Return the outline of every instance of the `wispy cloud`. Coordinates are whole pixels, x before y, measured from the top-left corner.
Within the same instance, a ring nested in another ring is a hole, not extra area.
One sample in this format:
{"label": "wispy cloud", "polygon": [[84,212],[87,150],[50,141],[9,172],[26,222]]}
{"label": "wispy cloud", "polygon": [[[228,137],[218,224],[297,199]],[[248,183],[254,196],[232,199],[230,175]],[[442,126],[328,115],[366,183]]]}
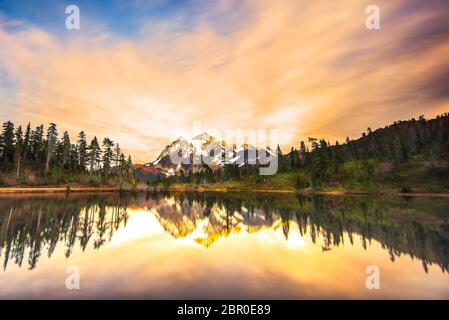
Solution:
{"label": "wispy cloud", "polygon": [[[128,38],[110,31],[100,20],[96,23],[84,12],[93,29],[86,33],[64,35],[9,17],[0,19],[0,102],[3,116],[20,121],[46,122],[55,121],[75,134],[81,127],[92,134],[109,137],[122,143],[140,162],[152,159],[171,135],[174,129],[190,130],[194,121],[203,121],[204,125],[220,128],[254,128],[279,127],[284,145],[297,144],[308,136],[319,136],[331,140],[355,137],[368,126],[377,127],[401,118],[408,118],[422,114],[431,116],[448,110],[449,41],[448,8],[443,1],[382,1],[377,1],[381,11],[381,31],[368,31],[364,26],[366,1],[244,1],[228,1],[214,3],[193,2],[191,10],[197,12],[193,21],[179,11],[162,21],[141,23],[139,30]],[[21,24],[20,28],[8,27],[12,22]],[[184,28],[188,18],[190,28]]]}

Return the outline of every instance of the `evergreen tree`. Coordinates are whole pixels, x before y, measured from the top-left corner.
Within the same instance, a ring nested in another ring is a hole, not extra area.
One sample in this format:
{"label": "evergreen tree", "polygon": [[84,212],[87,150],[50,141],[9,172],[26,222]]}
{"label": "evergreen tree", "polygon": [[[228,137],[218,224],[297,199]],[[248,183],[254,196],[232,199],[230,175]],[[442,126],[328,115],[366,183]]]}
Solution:
{"label": "evergreen tree", "polygon": [[84,132],[85,131],[81,131],[78,136],[77,147],[79,163],[79,167],[81,171],[86,171],[88,162],[87,145],[86,136]]}
{"label": "evergreen tree", "polygon": [[3,159],[4,163],[12,163],[14,159],[15,148],[14,147],[14,124],[10,121],[6,121],[8,122],[3,123],[3,128],[1,138],[1,152]]}
{"label": "evergreen tree", "polygon": [[118,169],[119,167],[119,174],[122,175],[127,169],[127,162],[124,154],[122,152],[120,155],[119,164]]}
{"label": "evergreen tree", "polygon": [[304,141],[301,141],[300,143],[299,158],[299,162],[298,166],[300,167],[307,166],[307,156],[308,152]]}
{"label": "evergreen tree", "polygon": [[63,163],[63,149],[64,147],[62,141],[61,142],[57,142],[56,145],[52,162],[55,166],[59,167],[64,168]]}
{"label": "evergreen tree", "polygon": [[128,175],[131,176],[133,167],[133,163],[132,160],[131,155],[128,156],[127,165]]}
{"label": "evergreen tree", "polygon": [[22,155],[23,137],[23,133],[22,128],[23,127],[19,126],[16,131],[15,134],[15,152],[16,172],[16,178],[19,179],[20,175],[20,170]]}
{"label": "evergreen tree", "polygon": [[30,148],[31,138],[31,125],[32,124],[28,123],[25,133],[23,143],[23,150],[22,155],[23,159],[27,160],[29,159],[28,157]]}
{"label": "evergreen tree", "polygon": [[52,123],[50,123],[50,125],[48,129],[47,128],[46,149],[47,154],[46,156],[45,173],[47,174],[49,170],[50,164],[53,156],[54,154],[56,144],[57,146],[58,139],[58,135],[57,128],[56,124]]}
{"label": "evergreen tree", "polygon": [[42,160],[44,159],[43,154],[44,156],[44,139],[43,137],[44,133],[44,129],[43,125],[39,125],[41,126],[36,127],[35,131],[33,132],[31,141],[30,160],[34,160],[35,164],[39,165]]}
{"label": "evergreen tree", "polygon": [[78,146],[74,144],[72,144],[70,150],[70,154],[68,164],[69,168],[73,171],[81,171],[81,172],[85,171],[85,167],[84,169],[81,168],[79,159],[79,155]]}
{"label": "evergreen tree", "polygon": [[114,153],[112,149],[114,146],[114,142],[108,138],[103,139],[103,148],[104,148],[102,161],[103,163],[103,171],[104,175],[108,176],[110,173],[114,156]]}
{"label": "evergreen tree", "polygon": [[115,146],[114,151],[114,162],[115,168],[116,173],[119,173],[120,169],[120,160],[121,150],[119,145],[118,142]]}
{"label": "evergreen tree", "polygon": [[290,169],[292,169],[296,167],[296,150],[292,147],[291,146],[290,159]]}
{"label": "evergreen tree", "polygon": [[288,165],[288,160],[286,160],[283,154],[279,145],[277,145],[277,151],[276,149],[278,163],[278,167],[280,172],[282,172],[286,170]]}
{"label": "evergreen tree", "polygon": [[63,135],[62,141],[61,144],[62,158],[61,156],[62,163],[61,163],[63,167],[67,169],[68,168],[70,167],[69,163],[71,150],[71,146],[72,146],[69,135],[67,131],[65,131]]}
{"label": "evergreen tree", "polygon": [[91,141],[91,142],[88,149],[88,154],[89,166],[90,172],[94,172],[98,170],[99,168],[100,161],[101,157],[101,150],[96,136]]}
{"label": "evergreen tree", "polygon": [[340,145],[338,141],[336,141],[335,147],[330,149],[332,153],[332,162],[334,169],[334,173],[337,174],[339,173],[339,166],[342,161],[341,158],[340,154],[341,150]]}

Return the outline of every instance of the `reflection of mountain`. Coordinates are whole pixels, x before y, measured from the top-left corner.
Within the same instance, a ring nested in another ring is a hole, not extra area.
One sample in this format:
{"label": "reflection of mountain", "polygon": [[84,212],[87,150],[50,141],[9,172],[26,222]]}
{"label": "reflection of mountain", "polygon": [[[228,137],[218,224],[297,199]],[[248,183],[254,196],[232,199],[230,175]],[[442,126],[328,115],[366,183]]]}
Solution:
{"label": "reflection of mountain", "polygon": [[237,233],[244,228],[249,233],[258,231],[264,228],[271,228],[275,227],[274,222],[270,216],[268,219],[263,210],[252,208],[251,212],[248,208],[243,206],[238,210],[233,211],[229,209],[224,205],[219,203],[210,203],[202,204],[196,201],[189,203],[188,199],[180,199],[177,197],[170,197],[158,203],[155,207],[157,213],[157,217],[162,227],[175,238],[192,236],[195,241],[207,247],[217,240],[221,237],[225,237],[232,233]]}
{"label": "reflection of mountain", "polygon": [[128,207],[147,208],[153,212],[164,230],[176,238],[189,238],[207,248],[219,239],[244,230],[249,233],[282,227],[286,239],[289,235],[291,222],[295,221],[299,228],[299,232],[322,246],[324,252],[345,244],[342,239],[360,237],[365,248],[375,239],[389,252],[391,260],[405,253],[422,261],[425,270],[428,264],[437,263],[444,271],[448,271],[449,253],[449,201],[445,199],[423,199],[405,200],[401,198],[329,197],[297,197],[285,194],[239,194],[235,193],[219,194],[196,193],[180,194],[166,194],[156,193],[134,197],[130,195],[50,197],[46,198],[0,198],[0,252],[5,269],[9,261],[22,265],[25,253],[29,251],[28,262],[30,269],[34,268],[44,249],[50,258],[57,245],[65,246],[65,256],[70,256],[75,245],[79,245],[83,251],[89,246],[97,249],[110,240],[117,229],[126,225]]}

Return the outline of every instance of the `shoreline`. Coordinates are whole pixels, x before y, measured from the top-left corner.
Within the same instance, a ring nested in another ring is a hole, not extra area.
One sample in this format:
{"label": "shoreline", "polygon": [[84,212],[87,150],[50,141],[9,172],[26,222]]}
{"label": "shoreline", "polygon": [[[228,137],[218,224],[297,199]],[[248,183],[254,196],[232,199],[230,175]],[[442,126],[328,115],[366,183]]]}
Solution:
{"label": "shoreline", "polygon": [[117,192],[121,189],[117,187],[69,187],[71,188],[63,187],[2,187],[0,190],[0,195],[5,194],[37,194],[60,193],[92,193],[113,192]]}
{"label": "shoreline", "polygon": [[356,195],[365,196],[369,195],[384,196],[417,197],[442,198],[449,198],[449,193],[404,193],[398,192],[394,193],[384,192],[352,191],[323,191],[301,190],[300,191],[288,189],[254,189],[250,190],[246,189],[237,189],[215,188],[211,189],[205,188],[160,188],[144,189],[140,188],[134,189],[122,189],[118,187],[83,187],[78,187],[1,187],[0,190],[0,195],[29,194],[49,194],[72,193],[100,193],[123,192],[192,192],[203,193],[207,192],[228,193],[242,192],[259,193],[281,193],[309,195],[347,196],[352,196]]}

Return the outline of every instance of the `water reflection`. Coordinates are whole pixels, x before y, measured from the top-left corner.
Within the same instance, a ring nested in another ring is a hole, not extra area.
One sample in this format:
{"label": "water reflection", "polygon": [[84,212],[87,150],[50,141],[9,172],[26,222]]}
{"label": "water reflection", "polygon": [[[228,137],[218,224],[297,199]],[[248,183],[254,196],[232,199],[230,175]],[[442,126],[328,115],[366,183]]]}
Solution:
{"label": "water reflection", "polygon": [[11,262],[19,266],[24,265],[24,258],[29,269],[35,269],[43,253],[51,258],[57,245],[64,245],[64,255],[69,258],[76,244],[84,251],[88,248],[99,249],[113,238],[116,231],[126,227],[130,210],[142,209],[154,215],[164,230],[176,239],[186,238],[206,248],[213,246],[216,240],[244,232],[249,234],[281,229],[287,242],[292,235],[291,226],[298,226],[300,237],[307,237],[325,253],[337,247],[354,244],[354,238],[359,238],[365,251],[373,240],[379,242],[384,250],[388,251],[391,261],[405,254],[420,260],[426,273],[430,265],[435,264],[448,273],[449,251],[449,201],[445,199],[418,199],[355,197],[307,197],[279,194],[234,194],[182,193],[172,194],[154,193],[154,194],[91,196],[76,195],[26,198],[22,197],[0,198],[0,252],[3,258],[3,267],[5,271]]}
{"label": "water reflection", "polygon": [[68,198],[64,197],[22,198],[0,199],[0,247],[3,258],[3,268],[6,269],[10,260],[22,267],[25,253],[28,252],[28,268],[34,270],[43,251],[51,257],[58,243],[63,243],[65,247],[65,256],[69,257],[76,242],[78,242],[83,250],[90,244],[96,249],[101,247],[106,241],[111,240],[114,233],[122,224],[126,225],[127,215],[127,208],[130,202],[130,198],[102,197],[96,197]]}

